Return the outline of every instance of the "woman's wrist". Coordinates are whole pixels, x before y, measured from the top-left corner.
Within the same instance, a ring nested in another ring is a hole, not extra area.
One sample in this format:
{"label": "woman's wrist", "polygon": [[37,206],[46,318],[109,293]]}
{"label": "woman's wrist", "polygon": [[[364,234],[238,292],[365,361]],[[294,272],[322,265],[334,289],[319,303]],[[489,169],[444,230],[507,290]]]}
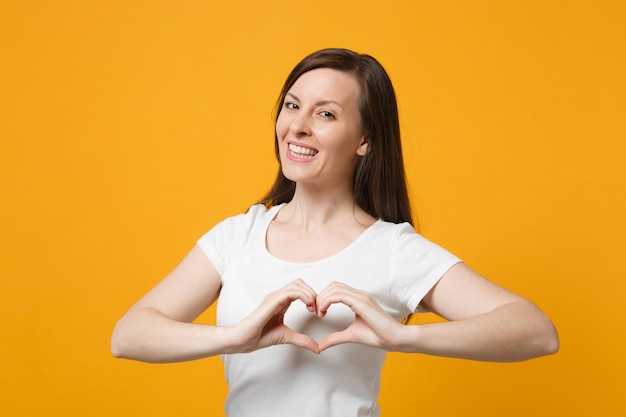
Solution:
{"label": "woman's wrist", "polygon": [[414,353],[419,351],[418,343],[420,339],[421,329],[421,325],[400,324],[401,327],[398,333],[394,346],[393,351],[404,353]]}

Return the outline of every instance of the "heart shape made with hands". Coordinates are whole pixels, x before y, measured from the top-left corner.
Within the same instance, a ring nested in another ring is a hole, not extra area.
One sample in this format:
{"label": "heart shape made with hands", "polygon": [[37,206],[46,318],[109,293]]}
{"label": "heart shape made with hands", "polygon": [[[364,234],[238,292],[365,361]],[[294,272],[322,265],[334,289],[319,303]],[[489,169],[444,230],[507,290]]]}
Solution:
{"label": "heart shape made with hands", "polygon": [[345,343],[357,343],[372,347],[386,347],[389,342],[382,342],[392,337],[393,327],[401,324],[384,311],[369,293],[351,287],[343,283],[333,282],[318,294],[300,278],[268,295],[250,318],[262,339],[257,347],[264,347],[280,344],[291,344],[318,353],[330,347]]}
{"label": "heart shape made with hands", "polygon": [[316,312],[307,311],[305,304],[292,302],[284,317],[284,324],[299,336],[309,337],[316,342],[318,351],[328,348],[330,344],[334,345],[341,340],[343,344],[345,337],[340,338],[334,337],[339,335],[354,324],[356,317],[350,308],[344,304],[338,303],[331,305],[326,313],[322,317]]}

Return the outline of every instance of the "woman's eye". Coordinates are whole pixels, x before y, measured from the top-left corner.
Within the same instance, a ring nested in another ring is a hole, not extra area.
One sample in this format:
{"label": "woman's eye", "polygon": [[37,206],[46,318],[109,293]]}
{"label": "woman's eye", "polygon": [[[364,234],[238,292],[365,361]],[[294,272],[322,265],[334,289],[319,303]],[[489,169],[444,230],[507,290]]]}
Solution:
{"label": "woman's eye", "polygon": [[327,118],[333,119],[335,118],[334,114],[328,111],[321,111],[320,114],[322,117]]}
{"label": "woman's eye", "polygon": [[285,108],[290,109],[298,109],[298,105],[292,102],[285,102],[284,105]]}

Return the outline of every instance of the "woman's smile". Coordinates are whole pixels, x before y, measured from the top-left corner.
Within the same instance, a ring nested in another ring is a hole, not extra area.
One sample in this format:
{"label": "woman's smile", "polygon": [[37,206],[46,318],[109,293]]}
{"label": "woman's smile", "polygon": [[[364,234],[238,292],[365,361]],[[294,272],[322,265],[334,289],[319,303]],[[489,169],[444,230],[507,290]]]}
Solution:
{"label": "woman's smile", "polygon": [[288,157],[292,160],[297,161],[306,160],[310,160],[318,154],[317,150],[312,148],[299,145],[292,143],[288,143]]}

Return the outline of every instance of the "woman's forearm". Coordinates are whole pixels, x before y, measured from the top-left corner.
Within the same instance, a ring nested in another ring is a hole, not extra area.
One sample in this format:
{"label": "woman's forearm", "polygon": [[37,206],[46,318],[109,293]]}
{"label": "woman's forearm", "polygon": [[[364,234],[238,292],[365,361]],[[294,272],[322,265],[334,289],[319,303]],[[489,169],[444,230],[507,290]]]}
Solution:
{"label": "woman's forearm", "polygon": [[227,328],[222,327],[176,321],[169,318],[154,309],[143,307],[130,312],[121,319],[115,327],[111,340],[111,352],[116,357],[156,363],[188,361],[228,353],[232,349]]}
{"label": "woman's forearm", "polygon": [[504,305],[477,317],[456,321],[419,325],[406,326],[405,337],[398,348],[400,351],[484,361],[520,361],[555,353],[559,347],[558,335],[552,321],[529,301],[519,301]]}

